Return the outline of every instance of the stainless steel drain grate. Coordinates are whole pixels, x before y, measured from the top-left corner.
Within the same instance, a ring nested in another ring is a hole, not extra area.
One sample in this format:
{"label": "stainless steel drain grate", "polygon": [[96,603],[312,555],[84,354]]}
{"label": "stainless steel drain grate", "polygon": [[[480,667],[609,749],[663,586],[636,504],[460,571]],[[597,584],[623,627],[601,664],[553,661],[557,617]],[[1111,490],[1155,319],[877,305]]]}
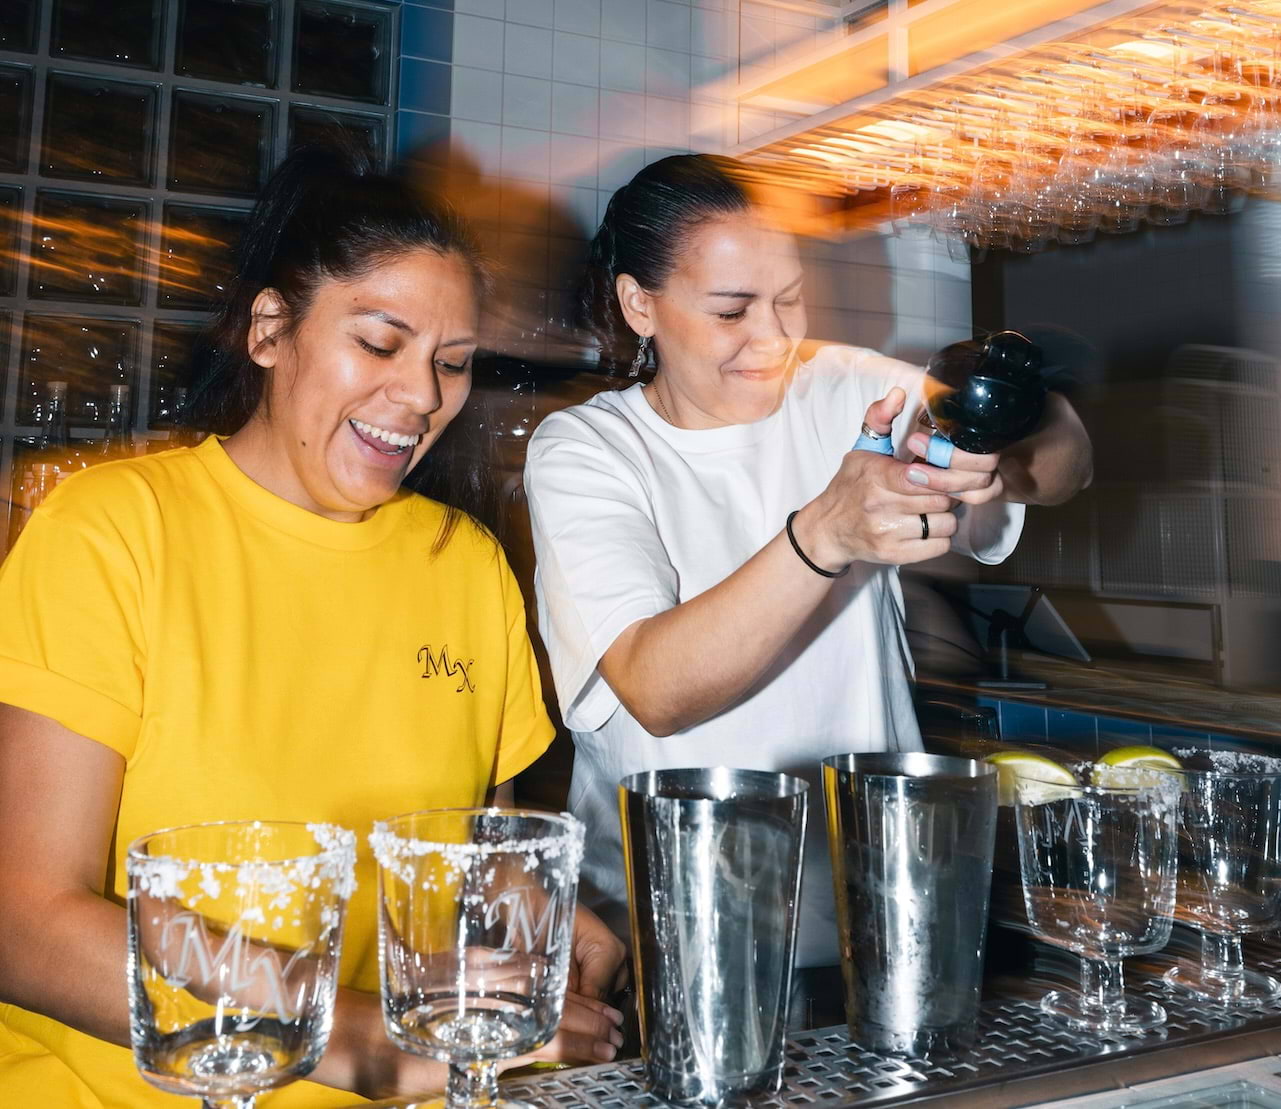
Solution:
{"label": "stainless steel drain grate", "polygon": [[[884,1104],[1005,1083],[1105,1061],[1131,1058],[1143,1052],[1200,1044],[1222,1033],[1281,1028],[1281,1002],[1230,1013],[1170,992],[1159,977],[1145,977],[1130,971],[1130,989],[1164,1004],[1170,1017],[1163,1030],[1140,1037],[1104,1040],[1071,1030],[1043,1016],[1034,1000],[995,1000],[984,1005],[975,1046],[969,1053],[943,1062],[889,1058],[866,1051],[851,1041],[843,1025],[799,1034],[788,1043],[784,1086],[775,1096],[753,1100],[753,1106],[781,1109],[798,1105]],[[644,1091],[641,1063],[634,1061],[559,1072],[503,1083],[504,1096],[546,1107],[617,1109],[635,1106],[664,1106],[663,1102]],[[1253,956],[1249,965],[1281,977],[1281,958]]]}

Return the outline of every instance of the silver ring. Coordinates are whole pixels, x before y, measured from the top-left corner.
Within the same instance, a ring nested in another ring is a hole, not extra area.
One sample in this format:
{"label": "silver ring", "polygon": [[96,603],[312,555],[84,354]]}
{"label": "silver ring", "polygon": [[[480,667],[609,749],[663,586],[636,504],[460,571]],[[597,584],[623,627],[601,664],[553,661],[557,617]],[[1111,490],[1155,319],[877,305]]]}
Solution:
{"label": "silver ring", "polygon": [[864,422],[861,428],[861,434],[871,440],[878,441],[886,439],[891,436],[887,433],[879,433],[870,428],[868,424]]}
{"label": "silver ring", "polygon": [[921,540],[923,541],[928,540],[930,532],[928,519],[925,513],[920,514],[921,530]]}

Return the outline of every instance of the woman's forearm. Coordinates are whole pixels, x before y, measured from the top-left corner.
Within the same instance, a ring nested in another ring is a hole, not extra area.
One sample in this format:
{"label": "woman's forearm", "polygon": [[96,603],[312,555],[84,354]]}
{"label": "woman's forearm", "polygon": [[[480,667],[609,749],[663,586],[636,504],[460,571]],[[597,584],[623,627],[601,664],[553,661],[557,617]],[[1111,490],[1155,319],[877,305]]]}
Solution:
{"label": "woman's forearm", "polygon": [[[664,612],[631,625],[614,642],[598,663],[599,672],[627,709],[650,734],[663,737],[700,723],[741,699],[760,680],[827,595],[833,581],[805,565],[783,530],[745,563],[716,586]],[[874,453],[851,450],[824,491],[795,514],[792,531],[807,559],[831,573],[856,562],[902,565],[946,554],[956,530],[952,494],[982,484],[990,475],[940,474],[946,484],[939,490],[921,486],[922,467]],[[905,404],[904,392],[896,387],[868,409],[866,424],[885,436]],[[929,536],[922,539],[920,515],[929,514]]]}
{"label": "woman's forearm", "polygon": [[[123,968],[126,964],[126,910],[90,891],[63,892],[46,898],[34,889],[15,894],[12,886],[6,900],[4,938],[0,943],[0,993],[5,1001],[51,1018],[101,1040],[128,1047],[130,1040],[128,998]],[[443,1089],[445,1066],[402,1055],[386,1037],[378,997],[343,988],[339,993],[329,1047],[311,1079],[370,1098]]]}
{"label": "woman's forearm", "polygon": [[[601,674],[622,702],[647,731],[656,736],[669,735],[708,718],[741,698],[761,677],[827,594],[832,582],[807,568],[792,549],[785,534],[780,533],[741,567],[711,589],[660,614],[629,626],[599,661]],[[802,550],[821,565],[822,553],[813,526],[817,512],[813,503],[797,514],[793,529]]]}
{"label": "woman's forearm", "polygon": [[310,1078],[318,1083],[373,1099],[432,1093],[445,1089],[448,1071],[446,1065],[399,1051],[386,1036],[379,996],[340,988],[335,1006],[334,1024],[327,1050]]}
{"label": "woman's forearm", "polygon": [[96,1037],[121,1045],[129,1043],[129,1018],[125,985],[126,933],[124,908],[103,896],[125,764],[121,755],[39,714],[0,703],[0,922],[0,1000],[52,1017]]}
{"label": "woman's forearm", "polygon": [[[37,713],[0,704],[0,851],[0,1000],[48,1017],[101,1040],[126,1047],[131,1042],[126,978],[127,930],[125,907],[105,896],[107,865],[124,774],[124,760],[119,754]],[[378,996],[339,988],[330,1042],[312,1080],[368,1097],[418,1094],[442,1089],[447,1073],[442,1065],[397,1050],[385,1033]],[[560,1035],[542,1051],[546,1058],[598,1061],[597,1044],[610,1042],[610,1023],[600,1014],[603,1004],[570,994]],[[153,952],[164,936],[153,931],[143,935]],[[214,988],[212,980],[192,980],[193,993]]]}
{"label": "woman's forearm", "polygon": [[124,970],[127,951],[125,910],[90,891],[45,891],[9,881],[0,911],[5,922],[0,941],[0,1000],[52,1018],[102,1040],[124,1046],[130,1043],[128,999]]}
{"label": "woman's forearm", "polygon": [[1086,431],[1070,402],[1060,394],[1051,393],[1047,401],[1046,414],[1040,426],[1034,433],[1002,453],[998,469],[1005,486],[1005,499],[1015,502],[1038,505],[1054,505],[1063,503],[1089,485],[1093,475],[1091,445]]}

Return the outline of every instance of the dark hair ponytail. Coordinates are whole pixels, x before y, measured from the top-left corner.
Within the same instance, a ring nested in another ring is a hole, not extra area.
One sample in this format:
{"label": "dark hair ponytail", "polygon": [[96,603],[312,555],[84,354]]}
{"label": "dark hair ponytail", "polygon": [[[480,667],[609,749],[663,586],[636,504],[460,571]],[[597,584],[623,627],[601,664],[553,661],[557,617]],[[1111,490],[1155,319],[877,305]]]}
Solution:
{"label": "dark hair ponytail", "polygon": [[678,262],[685,238],[693,227],[706,220],[747,210],[752,202],[743,184],[741,167],[731,158],[708,155],[672,155],[649,165],[613,194],[589,252],[588,268],[580,290],[580,322],[592,332],[600,343],[602,364],[611,369],[626,366],[635,354],[636,340],[621,311],[615,284],[619,274],[628,273],[647,291],[661,291]]}
{"label": "dark hair ponytail", "polygon": [[307,147],[291,153],[272,175],[251,213],[236,255],[235,275],[222,306],[210,322],[197,352],[196,381],[188,407],[189,422],[201,429],[229,435],[243,426],[258,408],[265,395],[265,372],[248,356],[247,341],[255,297],[267,287],[280,293],[287,315],[286,332],[304,316],[320,283],[358,278],[389,258],[417,249],[459,254],[470,260],[479,281],[482,273],[479,253],[465,225],[449,207],[425,198],[406,181],[373,172],[365,154],[328,147]]}
{"label": "dark hair ponytail", "polygon": [[[274,288],[283,300],[286,319],[279,335],[286,335],[303,319],[321,283],[358,278],[389,259],[420,249],[461,256],[470,263],[479,288],[485,288],[486,278],[480,253],[466,225],[449,206],[426,196],[405,179],[375,173],[366,156],[353,149],[307,147],[292,152],[275,171],[254,207],[238,247],[234,277],[223,305],[208,325],[196,349],[192,392],[182,422],[200,429],[228,436],[243,427],[266,400],[266,371],[251,359],[247,346],[254,300],[263,289]],[[497,523],[488,459],[451,426],[407,479],[405,485],[477,517],[493,529]],[[450,512],[438,543],[443,543],[457,522],[457,512]]]}

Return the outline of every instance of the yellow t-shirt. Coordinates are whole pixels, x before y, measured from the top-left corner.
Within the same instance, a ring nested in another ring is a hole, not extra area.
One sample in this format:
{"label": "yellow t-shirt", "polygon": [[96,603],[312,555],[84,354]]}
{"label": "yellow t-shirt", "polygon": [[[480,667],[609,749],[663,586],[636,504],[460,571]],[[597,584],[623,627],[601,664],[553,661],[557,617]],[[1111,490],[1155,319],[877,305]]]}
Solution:
{"label": "yellow t-shirt", "polygon": [[[442,551],[431,553],[444,509],[433,501],[403,492],[362,523],[333,522],[277,498],[242,473],[212,436],[199,447],[97,466],[67,482],[36,512],[0,572],[0,700],[47,716],[123,755],[126,767],[107,891],[122,904],[126,886],[123,856],[133,838],[163,827],[213,820],[260,819],[336,822],[357,832],[362,849],[345,933],[341,982],[377,992],[376,877],[365,836],[374,819],[423,808],[481,804],[488,787],[511,778],[544,751],[554,733],[544,711],[519,588],[492,537],[465,518]],[[46,1104],[65,1109],[133,1109],[190,1103],[157,1091],[139,1077],[129,1052],[17,1007],[0,1005],[0,1105]],[[340,1106],[359,1099],[310,1083],[297,1083],[259,1101],[268,1108]]]}

